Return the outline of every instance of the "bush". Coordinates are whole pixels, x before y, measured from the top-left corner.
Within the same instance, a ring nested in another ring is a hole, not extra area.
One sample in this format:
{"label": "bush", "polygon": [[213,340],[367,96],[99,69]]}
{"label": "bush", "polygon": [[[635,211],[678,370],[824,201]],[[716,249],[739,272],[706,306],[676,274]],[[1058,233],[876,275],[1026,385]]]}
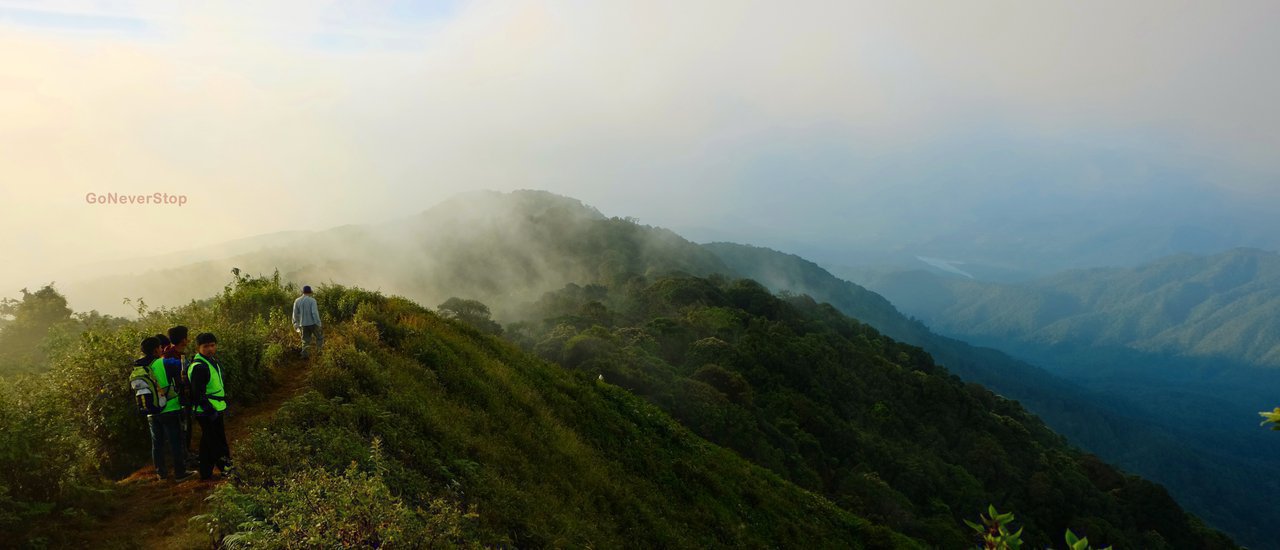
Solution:
{"label": "bush", "polygon": [[108,489],[101,476],[120,477],[150,462],[147,421],[134,410],[132,392],[126,383],[134,360],[139,356],[138,342],[179,323],[190,327],[193,334],[211,331],[219,336],[219,357],[226,367],[229,401],[234,405],[254,402],[269,394],[274,368],[285,362],[285,343],[293,337],[286,313],[291,290],[277,278],[238,277],[224,292],[213,299],[174,309],[150,311],[140,306],[141,318],[135,321],[112,320],[93,315],[78,316],[79,327],[60,333],[57,344],[44,347],[50,367],[44,373],[0,381],[0,533],[46,532],[57,542],[61,536],[51,523],[82,517],[85,510],[101,507],[101,494]]}
{"label": "bush", "polygon": [[410,507],[390,491],[382,476],[379,444],[375,441],[372,448],[373,472],[364,471],[354,462],[340,475],[321,468],[298,471],[276,486],[268,488],[240,488],[229,483],[220,487],[210,499],[215,504],[212,512],[194,519],[205,523],[214,537],[230,548],[305,548],[328,547],[403,548],[464,546],[463,527],[466,521],[476,516],[443,499],[433,499],[426,509]]}
{"label": "bush", "polygon": [[319,309],[321,314],[322,322],[335,325],[340,322],[346,321],[354,317],[360,306],[364,304],[380,304],[386,301],[385,297],[377,292],[335,284],[325,284],[315,289]]}
{"label": "bush", "polygon": [[217,312],[225,319],[243,320],[248,321],[269,316],[274,311],[286,311],[292,314],[292,303],[298,290],[294,283],[282,283],[278,270],[269,277],[254,277],[250,275],[240,275],[239,270],[233,270],[234,278],[214,300]]}
{"label": "bush", "polygon": [[12,381],[0,380],[0,531],[19,538],[31,526],[31,522],[53,511],[71,506],[88,505],[92,496],[103,487],[96,476],[94,454],[90,445],[63,417],[63,400],[51,398],[52,393],[41,378],[32,377]]}
{"label": "bush", "polygon": [[137,326],[130,326],[114,331],[89,331],[83,334],[78,345],[56,361],[48,375],[48,382],[64,405],[61,416],[97,449],[97,462],[107,475],[122,475],[143,462],[149,454],[149,437],[145,418],[137,413],[133,405],[133,395],[127,383],[132,363],[139,355],[138,344],[144,337],[155,332],[142,330]]}

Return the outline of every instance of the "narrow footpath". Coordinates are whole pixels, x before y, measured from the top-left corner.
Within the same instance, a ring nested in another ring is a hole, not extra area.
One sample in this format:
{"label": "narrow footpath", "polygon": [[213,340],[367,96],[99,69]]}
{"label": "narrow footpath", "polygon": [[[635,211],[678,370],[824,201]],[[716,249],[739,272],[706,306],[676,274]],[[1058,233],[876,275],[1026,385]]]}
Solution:
{"label": "narrow footpath", "polygon": [[[197,475],[181,483],[157,480],[154,465],[149,464],[117,482],[105,505],[112,507],[77,538],[77,546],[82,548],[107,549],[163,548],[171,550],[194,548],[210,548],[213,542],[201,526],[193,524],[188,519],[207,511],[206,497],[224,480],[216,474],[213,481],[199,481]],[[304,390],[308,361],[293,355],[285,362],[272,392],[259,403],[241,408],[229,407],[226,430],[233,461],[239,441],[263,420],[272,417],[283,403]],[[193,439],[192,447],[198,447],[198,432]]]}

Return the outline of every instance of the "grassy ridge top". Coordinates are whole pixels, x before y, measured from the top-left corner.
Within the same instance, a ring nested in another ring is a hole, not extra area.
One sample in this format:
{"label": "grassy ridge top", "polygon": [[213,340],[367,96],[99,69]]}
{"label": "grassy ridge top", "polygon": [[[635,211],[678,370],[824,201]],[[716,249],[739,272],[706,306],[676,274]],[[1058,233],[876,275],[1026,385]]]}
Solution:
{"label": "grassy ridge top", "polygon": [[[622,389],[535,358],[511,344],[435,314],[407,300],[334,285],[317,288],[328,327],[326,349],[305,373],[305,393],[280,404],[277,414],[234,449],[239,476],[218,488],[198,521],[229,546],[290,547],[328,541],[408,547],[426,540],[452,545],[709,547],[713,546],[917,546],[911,539],[866,521],[693,434],[656,407]],[[283,312],[295,290],[278,279],[240,278],[219,297],[180,308],[148,313],[139,321],[88,329],[60,352],[47,376],[6,381],[0,414],[7,427],[35,423],[59,430],[4,430],[1,527],[36,545],[77,541],[76,529],[99,527],[92,515],[112,489],[96,479],[94,471],[129,468],[146,462],[145,422],[129,415],[127,395],[86,396],[124,384],[128,342],[179,318],[219,334],[233,410],[270,396],[293,336]],[[93,404],[90,408],[34,407],[22,398],[23,390],[57,378]],[[25,458],[9,449],[32,449],[75,456],[75,462]]]}
{"label": "grassy ridge top", "polygon": [[[234,493],[273,503],[317,468],[336,473],[354,463],[361,472],[373,472],[406,507],[423,511],[424,532],[431,533],[451,505],[474,514],[458,516],[458,541],[525,546],[675,547],[805,545],[860,547],[869,542],[910,546],[910,540],[874,526],[694,435],[657,408],[619,388],[531,357],[509,344],[454,321],[445,320],[410,301],[333,287],[320,290],[326,302],[337,302],[347,311],[326,312],[336,323],[324,354],[307,376],[314,391],[284,405],[277,419],[257,433],[242,454],[244,480],[223,494],[222,514],[255,508],[236,504]],[[264,529],[287,533],[289,526],[268,520]],[[285,490],[267,489],[284,479]]]}
{"label": "grassy ridge top", "polygon": [[[756,357],[756,362],[780,361],[779,357],[809,358],[812,364],[788,365],[804,383],[769,395],[768,408],[747,411],[745,418],[758,425],[738,433],[740,440],[718,439],[720,436],[704,428],[714,425],[732,428],[745,414],[706,388],[721,378],[735,383],[731,372],[699,371],[705,364],[692,366],[634,345],[613,364],[630,372],[611,371],[604,382],[637,390],[627,377],[657,376],[663,383],[672,382],[683,392],[640,393],[703,435],[801,486],[829,496],[848,511],[943,546],[953,545],[964,534],[956,519],[982,509],[988,501],[1003,507],[1008,493],[991,489],[969,470],[968,477],[947,477],[956,473],[958,449],[968,449],[971,461],[987,460],[987,471],[1009,471],[1014,484],[1026,481],[1028,476],[1045,469],[1034,461],[1039,457],[1037,445],[1057,460],[1062,444],[1007,435],[1007,421],[993,423],[989,420],[1007,417],[1033,435],[1046,431],[1038,422],[1024,423],[1022,409],[997,400],[986,390],[961,386],[917,349],[902,346],[834,312],[802,307],[799,312],[790,310],[796,305],[779,302],[767,292],[758,293],[760,303],[790,314],[785,321],[751,309],[751,304],[719,304],[700,319],[683,319],[685,303],[674,309],[664,305],[650,312],[653,316],[616,317],[619,311],[633,313],[627,305],[632,290],[649,297],[644,300],[657,308],[663,300],[682,296],[665,290],[686,288],[680,279],[660,275],[676,270],[703,276],[714,272],[749,276],[776,287],[787,281],[897,337],[924,335],[924,346],[933,341],[928,330],[903,318],[882,297],[832,277],[794,257],[760,262],[760,254],[727,255],[725,249],[698,246],[666,231],[634,223],[632,220],[602,217],[578,203],[535,193],[477,197],[482,206],[489,200],[510,200],[511,204],[497,206],[501,214],[457,208],[457,212],[429,212],[420,219],[403,221],[383,236],[396,235],[383,247],[316,247],[314,257],[352,269],[351,281],[393,272],[406,278],[396,284],[420,289],[444,281],[466,281],[458,295],[489,299],[494,294],[534,322],[509,326],[508,334],[544,356],[576,369],[586,362],[612,361],[610,344],[646,340],[687,347],[695,341],[682,341],[702,329],[688,331],[688,325],[754,319],[762,325],[779,324],[781,332],[753,336],[752,345],[735,351],[736,356]],[[261,372],[267,381],[277,366],[281,347],[294,338],[285,320],[263,315],[264,311],[286,311],[293,294],[276,279],[240,279],[215,299],[145,316],[143,320],[115,333],[95,332],[110,341],[117,360],[136,344],[129,339],[176,322],[194,324],[192,318],[210,320],[196,325],[231,328],[230,334],[248,335],[227,351],[238,355],[247,372]],[[371,380],[382,380],[380,371],[424,369],[420,375],[439,377],[459,364],[421,353],[405,344],[431,340],[430,337],[406,338],[420,328],[405,327],[400,318],[432,319],[429,311],[402,300],[332,285],[323,289],[325,317],[375,326],[378,345],[386,349],[354,344],[358,354],[346,354],[337,372],[356,372],[362,370],[347,365],[371,362],[379,367],[366,369]],[[145,446],[145,431],[126,426],[128,418],[117,411],[91,410],[75,419],[82,428],[73,433],[91,433],[90,447],[117,462],[128,463],[130,453]],[[319,478],[302,476],[298,482],[317,490],[317,487],[356,483],[368,490],[367,495],[403,494],[395,484],[375,483],[380,461],[401,460],[386,449],[374,453],[372,436],[367,433],[364,446],[343,457],[365,456],[358,462],[366,468],[348,475],[336,466],[323,470],[337,477]],[[1054,391],[1023,375],[1036,369],[1018,370],[1019,375],[1001,377],[1007,365],[968,348],[934,346],[930,351],[968,378],[974,371],[988,374],[1009,387],[1036,387],[1043,395]],[[396,388],[413,387],[420,392],[436,391],[432,387],[403,384],[397,379],[366,386],[341,377],[327,387],[328,393],[318,388],[319,403],[354,406],[357,400],[373,402],[380,406],[402,391]],[[938,432],[938,426],[956,420],[948,416],[960,409],[982,420],[971,436],[947,444],[955,448],[944,451],[901,440],[918,436],[920,430]],[[1162,490],[1148,490],[1150,509],[1167,514],[1172,531],[1160,531],[1164,540],[1196,540],[1202,535]],[[1018,509],[1019,517],[1035,523],[1047,538],[1062,523],[1080,529],[1070,515],[1096,509],[1091,500],[1077,506],[1058,506],[1054,516],[1043,513],[1054,506],[1034,504],[1032,510]],[[103,377],[97,381],[111,387],[115,362],[95,350],[67,363],[65,373],[57,375],[70,381]],[[531,309],[523,297],[540,295],[545,290],[562,287],[566,281],[598,282],[583,296],[571,296],[569,309],[557,310],[555,304],[535,304]],[[1139,516],[1124,511],[1124,507],[1099,513],[1106,520],[1088,532],[1118,532],[1116,537],[1103,540],[1143,540],[1132,528]],[[1129,478],[1105,475],[1093,490],[1083,480],[1088,476],[1041,485],[1043,502],[1054,501],[1054,490],[1085,488],[1088,495],[1130,484]],[[919,385],[938,390],[945,398],[939,404],[925,403],[926,407],[940,406],[937,416],[942,421],[926,422],[916,417],[920,408],[909,406]],[[882,393],[882,402],[861,403],[861,408],[839,402],[846,394],[832,390],[851,380],[857,394],[864,399],[871,388]],[[859,425],[870,412],[886,426],[900,426],[902,434],[874,434],[873,438]],[[520,528],[490,527],[491,540],[525,540]],[[569,323],[571,332],[557,333],[560,323],[540,327],[536,323],[549,317],[568,315],[583,318]],[[163,279],[188,282],[183,274],[221,272],[207,266],[185,268],[162,275]],[[711,290],[692,292],[705,305],[724,292],[713,277],[704,282]],[[876,467],[849,468],[866,449],[877,449]],[[224,526],[271,522],[251,509]],[[475,333],[467,345],[481,349],[497,344],[497,340]],[[440,466],[451,474],[474,470],[471,464],[481,463],[465,457],[468,462]],[[518,354],[499,360],[503,364],[521,364],[529,358],[514,351],[502,352],[499,347],[489,352]],[[477,402],[468,406],[481,409],[502,399],[476,392]],[[1052,395],[1052,402],[1079,410],[1071,394]],[[574,424],[555,415],[553,421],[573,427],[572,433],[587,434],[592,426]],[[276,509],[268,494],[253,497],[259,509]],[[419,244],[427,247],[409,255],[405,265],[388,262],[405,260],[396,255]],[[459,387],[443,386],[443,396],[468,387],[467,377],[458,378]],[[516,395],[541,394],[547,388],[520,386]],[[874,373],[898,364],[910,375]],[[115,403],[112,399],[92,401],[98,397],[82,392],[74,395],[94,403]],[[600,290],[617,293],[610,301],[590,297]],[[792,412],[805,411],[789,424],[775,421]],[[901,464],[915,465],[887,480],[881,475],[888,471],[898,472]],[[590,372],[576,374],[578,382],[596,384]],[[363,259],[349,261],[340,254],[356,250]],[[666,404],[654,396],[683,396]],[[463,353],[460,365],[481,358]],[[239,395],[248,398],[254,386],[252,382]],[[841,494],[840,483],[859,489]],[[299,451],[294,458],[311,459],[311,453]],[[357,227],[334,234],[366,231]],[[986,448],[970,449],[979,439]],[[936,492],[948,498],[933,503]],[[880,347],[866,347],[865,342],[879,342]],[[914,471],[923,462],[930,462],[922,471]],[[466,510],[465,501],[450,501]],[[721,338],[722,342],[737,345],[732,338]],[[353,242],[335,237],[334,244]],[[712,362],[727,371],[733,366]],[[406,431],[424,437],[436,434]],[[760,273],[744,274],[749,266]],[[908,360],[899,359],[897,352],[906,353]],[[1145,491],[1151,485],[1132,485]],[[398,411],[376,413],[397,416]],[[836,492],[828,486],[836,479]],[[402,436],[401,445],[413,437]],[[587,506],[571,500],[574,507]],[[111,422],[100,422],[100,418],[112,418]],[[1072,461],[1070,452],[1063,463]]]}

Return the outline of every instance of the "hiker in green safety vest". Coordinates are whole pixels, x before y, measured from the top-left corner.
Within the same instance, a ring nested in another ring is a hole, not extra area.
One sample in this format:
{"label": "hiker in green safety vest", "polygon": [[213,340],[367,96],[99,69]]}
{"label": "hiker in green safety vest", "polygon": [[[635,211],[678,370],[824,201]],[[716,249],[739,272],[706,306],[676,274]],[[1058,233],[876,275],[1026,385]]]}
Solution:
{"label": "hiker in green safety vest", "polygon": [[166,371],[170,373],[171,379],[178,384],[180,403],[182,407],[180,411],[180,419],[183,438],[183,448],[188,454],[189,460],[196,455],[190,452],[191,447],[193,422],[190,399],[187,368],[189,364],[189,356],[187,349],[191,342],[189,336],[189,329],[181,324],[168,329],[167,334],[170,344],[163,349],[162,354],[165,360]]}
{"label": "hiker in green safety vest", "polygon": [[144,357],[135,362],[135,366],[145,366],[150,373],[159,394],[165,396],[165,404],[161,410],[148,416],[152,447],[152,456],[159,481],[168,478],[168,465],[165,460],[166,446],[172,461],[175,481],[181,481],[191,476],[194,472],[187,471],[185,467],[185,453],[180,424],[180,406],[173,380],[165,370],[164,359],[161,354],[163,342],[155,336],[142,339],[141,347]]}
{"label": "hiker in green safety vest", "polygon": [[196,353],[188,367],[188,377],[191,383],[191,392],[194,400],[193,411],[201,429],[199,452],[199,471],[201,480],[211,480],[215,466],[225,476],[231,466],[229,446],[226,440],[224,424],[224,412],[226,408],[226,393],[223,367],[216,361],[217,339],[213,334],[205,332],[196,337]]}

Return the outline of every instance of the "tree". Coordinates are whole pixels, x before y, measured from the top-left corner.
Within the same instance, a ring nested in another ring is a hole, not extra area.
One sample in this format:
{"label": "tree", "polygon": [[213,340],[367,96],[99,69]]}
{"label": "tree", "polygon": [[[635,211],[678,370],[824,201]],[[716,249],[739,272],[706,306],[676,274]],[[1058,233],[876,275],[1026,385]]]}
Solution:
{"label": "tree", "polygon": [[29,371],[37,370],[44,364],[42,347],[50,330],[59,325],[72,321],[72,311],[68,306],[65,297],[56,291],[51,283],[34,292],[22,289],[22,300],[7,298],[0,302],[0,316],[7,319],[0,331],[0,370]]}
{"label": "tree", "polygon": [[437,307],[440,314],[446,318],[461,321],[483,332],[496,335],[501,335],[503,330],[500,324],[492,320],[490,310],[488,306],[477,300],[452,297]]}

